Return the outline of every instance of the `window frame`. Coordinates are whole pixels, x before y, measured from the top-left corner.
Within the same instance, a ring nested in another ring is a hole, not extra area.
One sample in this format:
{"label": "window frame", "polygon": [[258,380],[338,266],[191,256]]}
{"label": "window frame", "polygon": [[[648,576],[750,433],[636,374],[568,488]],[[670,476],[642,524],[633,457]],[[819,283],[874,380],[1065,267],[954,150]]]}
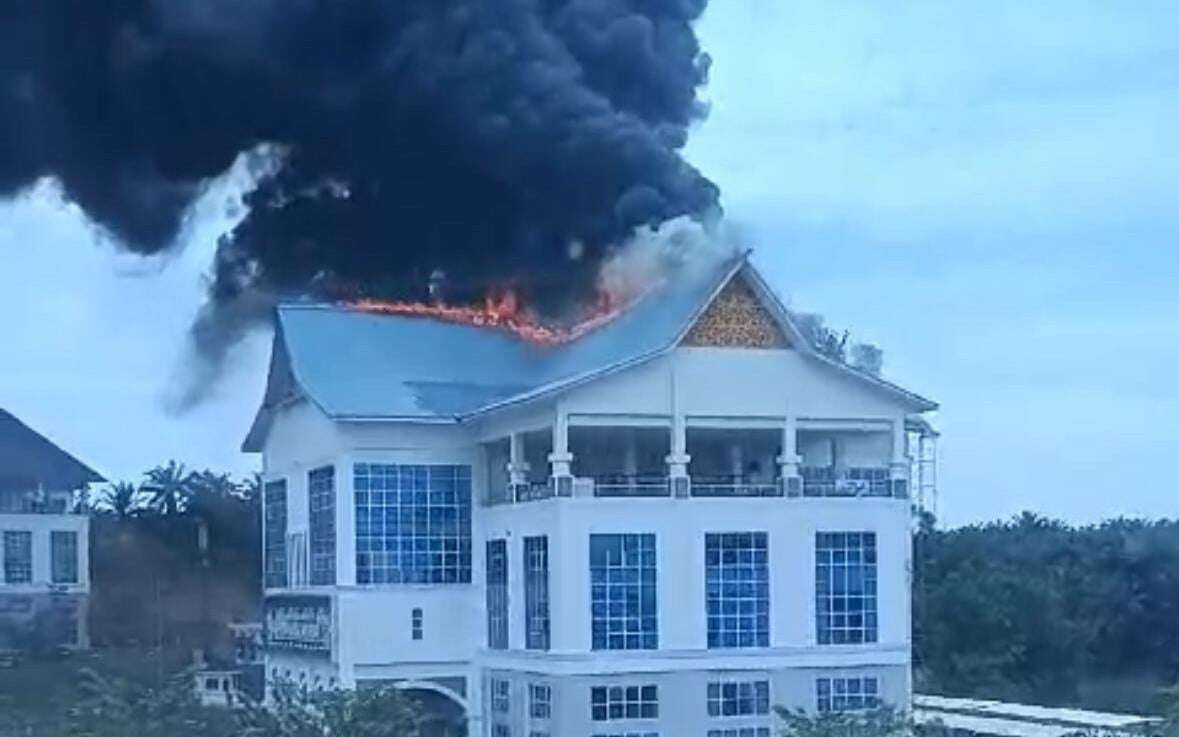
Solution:
{"label": "window frame", "polygon": [[617,684],[590,686],[590,717],[593,722],[648,720],[655,720],[659,718],[659,703],[658,684]]}
{"label": "window frame", "polygon": [[[51,583],[59,585],[76,585],[80,583],[80,574],[79,547],[80,537],[78,532],[74,530],[50,530],[50,573]],[[64,553],[59,546],[59,541],[69,541]],[[65,565],[65,572],[63,576],[61,565]]]}
{"label": "window frame", "polygon": [[263,571],[265,588],[286,588],[289,584],[289,579],[286,544],[286,540],[289,520],[288,509],[288,487],[286,478],[279,478],[264,482],[262,490],[263,502],[263,536],[264,540]]}
{"label": "window frame", "polygon": [[549,587],[550,568],[549,563],[548,536],[541,535],[523,537],[523,553],[525,600],[525,649],[532,650],[549,651],[551,644],[551,629]]}
{"label": "window frame", "polygon": [[873,644],[879,641],[878,558],[877,536],[874,531],[840,531],[836,532],[815,532],[815,613],[816,641],[820,646]]}
{"label": "window frame", "polygon": [[[658,564],[658,542],[655,533],[591,533],[589,539],[591,649],[595,651],[612,650],[654,650],[659,648]],[[638,611],[631,611],[630,601],[638,602]]]}
{"label": "window frame", "polygon": [[[31,530],[3,530],[3,547],[4,559],[3,563],[4,583],[9,584],[32,584],[34,564],[33,555],[33,534]],[[19,553],[19,558],[13,554],[14,550]]]}
{"label": "window frame", "polygon": [[331,586],[337,584],[337,568],[336,561],[337,549],[336,516],[337,505],[335,465],[330,464],[307,471],[309,579],[312,586],[322,585]]}
{"label": "window frame", "polygon": [[[879,708],[881,704],[880,689],[881,680],[878,676],[864,675],[842,675],[840,676],[823,676],[816,678],[816,709],[821,713],[833,713],[863,711]],[[843,701],[842,705],[838,702],[841,698]],[[853,691],[852,684],[857,685]]]}
{"label": "window frame", "polygon": [[417,584],[470,584],[472,580],[472,485],[470,464],[406,464],[386,462],[360,462],[352,464],[354,524],[357,586]]}
{"label": "window frame", "polygon": [[771,605],[769,575],[769,534],[763,531],[705,533],[705,582],[707,643],[708,649],[769,647],[771,632]]}
{"label": "window frame", "polygon": [[493,538],[486,541],[485,580],[487,620],[487,647],[492,650],[508,650],[510,643],[510,623],[509,556],[508,544],[506,538]]}

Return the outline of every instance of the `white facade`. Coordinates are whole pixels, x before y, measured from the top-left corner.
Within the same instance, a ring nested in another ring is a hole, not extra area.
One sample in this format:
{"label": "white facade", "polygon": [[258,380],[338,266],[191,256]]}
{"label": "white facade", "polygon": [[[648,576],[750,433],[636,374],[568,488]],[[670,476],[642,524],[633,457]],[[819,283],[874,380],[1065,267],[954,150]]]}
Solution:
{"label": "white facade", "polygon": [[[32,645],[32,638],[49,641],[69,647],[86,647],[88,643],[86,616],[90,586],[89,573],[89,519],[84,515],[30,512],[26,513],[0,513],[0,649],[24,649]],[[50,629],[37,631],[46,625]]]}
{"label": "white facade", "polygon": [[[756,737],[773,722],[763,703],[735,707],[746,714],[710,715],[709,683],[766,682],[748,693],[769,693],[768,704],[817,709],[821,681],[859,690],[870,680],[879,699],[906,708],[910,697],[910,508],[905,423],[914,408],[856,377],[806,359],[792,349],[678,348],[664,356],[559,394],[459,424],[332,421],[309,400],[294,400],[277,411],[263,445],[264,478],[286,483],[286,585],[267,589],[273,632],[311,634],[270,647],[267,678],[286,677],[313,687],[381,681],[447,694],[466,710],[471,735],[706,735]],[[366,583],[357,573],[357,464],[456,465],[471,468],[470,581],[458,583]],[[576,470],[578,427],[620,438],[639,426],[665,437],[665,477],[690,475],[693,437],[713,437],[747,449],[734,466],[770,475],[764,488],[737,480],[727,494],[702,497],[641,486],[633,473],[642,449],[595,461],[625,474],[621,496],[600,497],[591,478],[543,487],[524,483]],[[654,535],[656,647],[620,650],[595,648],[592,616],[591,535]],[[768,633],[754,645],[710,648],[706,583],[706,534],[759,533],[768,547]],[[875,550],[875,625],[860,643],[819,643],[816,549],[819,533],[871,533]],[[327,466],[334,468],[335,585],[310,585],[308,473]],[[547,538],[548,648],[529,643],[526,631],[525,537]],[[490,641],[487,541],[503,540],[507,555],[507,642]],[[834,485],[814,496],[805,482],[788,483],[811,467],[830,467],[841,479],[849,468],[879,469],[884,486]],[[593,697],[648,695],[655,685],[656,709],[621,706],[621,718],[594,719]],[[749,457],[766,439],[773,443],[766,462]],[[548,706],[533,702],[532,686],[547,688]],[[525,467],[525,458],[549,460],[545,468]],[[542,438],[542,454],[527,445]]]}

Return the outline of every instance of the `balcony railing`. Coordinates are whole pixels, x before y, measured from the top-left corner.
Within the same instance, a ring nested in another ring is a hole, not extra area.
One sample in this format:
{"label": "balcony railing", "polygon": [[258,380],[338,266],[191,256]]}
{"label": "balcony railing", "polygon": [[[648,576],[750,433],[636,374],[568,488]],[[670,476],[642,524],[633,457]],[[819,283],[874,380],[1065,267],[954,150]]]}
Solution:
{"label": "balcony railing", "polygon": [[41,498],[31,494],[0,494],[0,514],[67,514],[72,513],[67,499],[59,496]]}
{"label": "balcony railing", "polygon": [[736,475],[698,475],[691,476],[691,494],[695,497],[773,497],[782,496],[782,487],[780,481],[755,480]]}
{"label": "balcony railing", "polygon": [[593,476],[595,497],[666,497],[670,495],[669,483],[667,475],[649,474],[607,474]]}
{"label": "balcony railing", "polygon": [[549,479],[541,481],[529,481],[514,486],[515,498],[516,502],[523,502],[532,501],[549,498],[554,496],[552,485]]}
{"label": "balcony railing", "polygon": [[803,496],[810,497],[892,497],[892,487],[888,468],[864,467],[851,467],[840,473],[830,467],[804,467],[800,470],[803,482]]}

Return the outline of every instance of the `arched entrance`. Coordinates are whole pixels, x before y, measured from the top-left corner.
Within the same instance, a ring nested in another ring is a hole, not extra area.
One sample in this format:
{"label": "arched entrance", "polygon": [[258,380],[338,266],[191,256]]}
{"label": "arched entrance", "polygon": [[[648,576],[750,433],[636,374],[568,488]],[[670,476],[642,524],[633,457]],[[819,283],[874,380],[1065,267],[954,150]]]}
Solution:
{"label": "arched entrance", "polygon": [[428,682],[414,681],[396,683],[396,686],[417,709],[422,719],[420,733],[420,737],[468,737],[466,703],[460,695],[440,685]]}

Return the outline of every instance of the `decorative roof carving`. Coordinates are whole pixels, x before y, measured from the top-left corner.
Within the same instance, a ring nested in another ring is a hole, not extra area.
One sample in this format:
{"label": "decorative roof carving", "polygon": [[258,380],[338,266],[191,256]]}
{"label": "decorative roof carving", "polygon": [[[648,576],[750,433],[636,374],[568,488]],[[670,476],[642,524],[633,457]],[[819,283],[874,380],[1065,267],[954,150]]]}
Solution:
{"label": "decorative roof carving", "polygon": [[685,336],[682,345],[689,346],[732,347],[766,349],[781,349],[790,347],[790,343],[777,321],[769,312],[744,279],[737,277],[729,282],[700,316]]}

